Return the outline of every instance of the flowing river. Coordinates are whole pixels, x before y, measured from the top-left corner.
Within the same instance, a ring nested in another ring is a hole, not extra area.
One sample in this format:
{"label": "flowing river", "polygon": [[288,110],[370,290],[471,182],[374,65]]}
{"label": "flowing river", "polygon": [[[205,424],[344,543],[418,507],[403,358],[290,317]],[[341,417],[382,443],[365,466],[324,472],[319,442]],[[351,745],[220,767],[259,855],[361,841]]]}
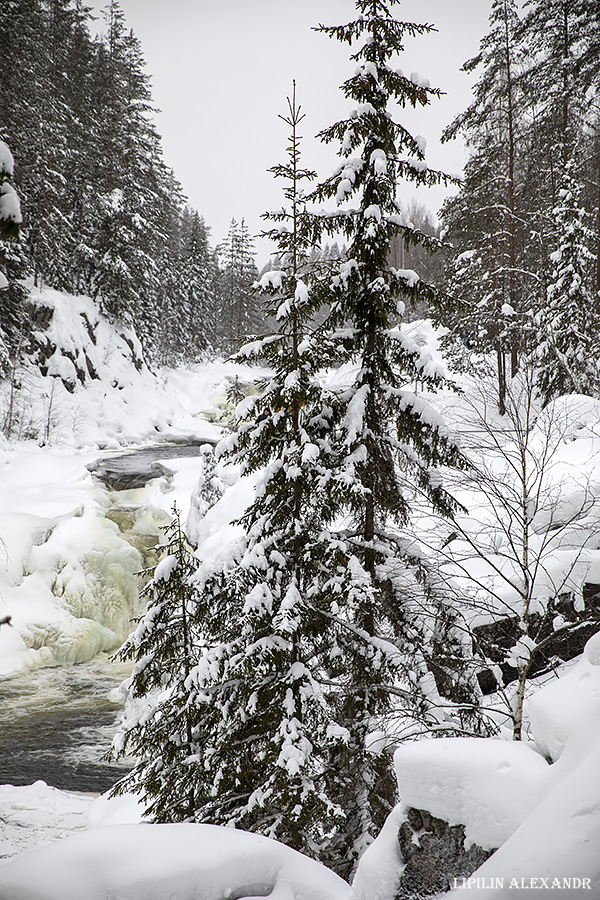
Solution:
{"label": "flowing river", "polygon": [[108,789],[127,771],[127,766],[106,763],[102,757],[110,746],[117,718],[122,706],[118,688],[130,672],[131,666],[112,661],[107,657],[98,657],[89,662],[77,665],[37,669],[23,676],[9,679],[0,684],[0,784],[25,785],[41,780],[52,786],[66,790],[100,793]]}
{"label": "flowing river", "polygon": [[[119,688],[130,672],[132,664],[118,662],[106,655],[101,655],[88,662],[76,665],[37,669],[25,675],[0,681],[0,784],[25,785],[41,780],[52,786],[65,790],[99,793],[108,789],[128,770],[126,765],[106,762],[103,758],[110,745],[123,704],[122,693]],[[123,491],[141,487],[153,478],[164,476],[166,471],[159,460],[171,458],[191,458],[198,455],[199,443],[155,446],[127,452],[99,461],[90,469],[112,491]]]}

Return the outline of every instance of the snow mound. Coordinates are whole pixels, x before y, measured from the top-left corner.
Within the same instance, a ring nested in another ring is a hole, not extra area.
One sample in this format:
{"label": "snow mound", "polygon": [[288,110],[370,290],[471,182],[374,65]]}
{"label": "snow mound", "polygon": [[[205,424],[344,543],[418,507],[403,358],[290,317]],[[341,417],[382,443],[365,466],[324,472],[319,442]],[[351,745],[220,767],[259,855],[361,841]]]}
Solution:
{"label": "snow mound", "polygon": [[399,848],[398,831],[405,817],[404,807],[399,803],[388,816],[378,836],[367,848],[362,855],[351,888],[350,900],[390,900],[395,897],[404,867],[404,862]]}
{"label": "snow mound", "polygon": [[144,821],[144,806],[138,795],[124,794],[113,798],[107,794],[103,794],[93,800],[89,806],[87,826],[91,829],[110,826],[139,824]]}
{"label": "snow mound", "polygon": [[[568,897],[600,898],[600,779],[597,774],[600,749],[600,632],[588,640],[583,654],[566,672],[537,689],[525,704],[533,745],[491,739],[469,738],[426,740],[399,748],[394,756],[403,805],[424,809],[452,824],[464,824],[467,839],[496,852],[474,873],[468,884],[459,884],[450,897],[463,897],[460,891],[467,887],[469,900],[501,900],[515,896],[515,889],[528,889],[528,897],[547,896],[547,889],[563,890]],[[556,762],[548,764],[541,754]]]}
{"label": "snow mound", "polygon": [[320,864],[269,838],[218,826],[191,824],[140,825],[107,826],[93,831],[77,833],[63,840],[30,852],[0,867],[0,897],[5,900],[105,900],[108,896],[126,900],[207,900],[267,896],[274,900],[346,900],[350,889],[343,880]]}
{"label": "snow mound", "polygon": [[600,633],[596,633],[587,643],[582,656],[573,667],[558,679],[552,681],[537,692],[528,700],[527,711],[536,744],[544,754],[556,763],[551,769],[556,780],[566,769],[571,768],[586,755],[591,744],[600,742]]}
{"label": "snow mound", "polygon": [[491,739],[467,738],[448,738],[403,744],[395,753],[395,764],[401,800],[404,807],[423,809],[453,825],[464,824],[467,841],[492,850],[504,843],[540,801],[549,767],[544,758],[525,744]]}

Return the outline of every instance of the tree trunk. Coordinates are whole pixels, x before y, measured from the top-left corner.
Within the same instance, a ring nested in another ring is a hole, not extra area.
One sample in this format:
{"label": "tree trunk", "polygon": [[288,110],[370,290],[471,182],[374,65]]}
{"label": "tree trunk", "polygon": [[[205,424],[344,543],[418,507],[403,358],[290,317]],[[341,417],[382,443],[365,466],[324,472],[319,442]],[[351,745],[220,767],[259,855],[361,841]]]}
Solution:
{"label": "tree trunk", "polygon": [[[516,271],[515,222],[515,178],[514,173],[515,161],[514,115],[512,89],[513,91],[512,79],[510,38],[508,24],[508,16],[505,15],[505,46],[507,106],[508,123],[508,161],[509,165],[508,180],[509,239],[509,296],[511,306],[516,314],[518,306],[515,271]],[[511,328],[511,377],[515,377],[518,370],[521,339],[519,325]]]}
{"label": "tree trunk", "polygon": [[598,316],[600,317],[600,134],[599,132],[598,141],[597,164],[598,194],[597,197],[597,233],[596,256],[596,308]]}

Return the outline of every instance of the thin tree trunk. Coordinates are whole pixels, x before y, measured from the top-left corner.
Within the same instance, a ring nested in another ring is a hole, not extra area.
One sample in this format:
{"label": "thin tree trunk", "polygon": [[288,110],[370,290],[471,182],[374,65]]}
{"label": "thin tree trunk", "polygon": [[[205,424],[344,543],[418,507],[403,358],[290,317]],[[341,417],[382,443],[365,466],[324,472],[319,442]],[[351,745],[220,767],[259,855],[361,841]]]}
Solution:
{"label": "thin tree trunk", "polygon": [[597,200],[597,222],[596,267],[596,308],[598,316],[600,317],[600,133],[598,139],[597,168],[598,189]]}
{"label": "thin tree trunk", "polygon": [[498,406],[500,415],[504,415],[506,412],[506,357],[503,350],[498,343],[497,346],[497,366],[498,388]]}
{"label": "thin tree trunk", "polygon": [[[509,164],[508,183],[509,233],[509,295],[511,307],[517,313],[516,280],[515,276],[516,264],[515,226],[515,149],[514,126],[514,112],[512,90],[512,75],[509,31],[508,26],[508,15],[505,10],[505,54],[507,85],[508,143],[508,160]],[[521,343],[518,325],[511,330],[511,377],[515,377],[518,370],[519,360],[519,348]]]}
{"label": "thin tree trunk", "polygon": [[519,674],[515,699],[513,726],[513,740],[518,741],[522,740],[523,711],[524,703],[525,691],[527,680],[527,674],[529,670],[529,665],[519,669]]}

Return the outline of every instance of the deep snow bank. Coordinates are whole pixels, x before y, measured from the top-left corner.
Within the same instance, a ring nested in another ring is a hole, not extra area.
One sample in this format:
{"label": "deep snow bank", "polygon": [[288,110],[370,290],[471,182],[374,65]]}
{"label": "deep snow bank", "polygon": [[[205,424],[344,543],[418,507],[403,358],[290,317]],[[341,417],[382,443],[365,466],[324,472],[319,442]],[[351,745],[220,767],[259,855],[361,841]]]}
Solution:
{"label": "deep snow bank", "polygon": [[27,786],[0,785],[0,862],[31,849],[66,837],[72,833],[86,828],[92,801],[90,796],[71,792],[62,791],[39,781]]}
{"label": "deep snow bank", "polygon": [[219,897],[234,900],[245,897],[268,896],[273,900],[347,900],[348,885],[324,866],[269,838],[217,826],[190,824],[153,825],[151,824],[110,826],[76,834],[64,840],[28,853],[0,867],[0,897],[4,900],[102,900],[115,896],[122,900],[173,900],[214,900]]}

